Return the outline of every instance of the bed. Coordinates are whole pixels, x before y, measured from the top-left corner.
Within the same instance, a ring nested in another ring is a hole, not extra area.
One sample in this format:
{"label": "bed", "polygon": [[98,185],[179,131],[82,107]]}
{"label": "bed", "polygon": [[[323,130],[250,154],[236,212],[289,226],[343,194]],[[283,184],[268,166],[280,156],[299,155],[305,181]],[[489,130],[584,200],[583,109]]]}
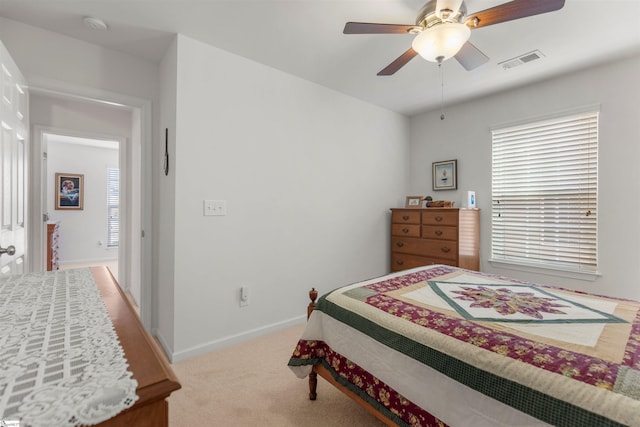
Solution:
{"label": "bed", "polygon": [[313,294],[308,323],[289,361],[289,366],[299,378],[309,377],[310,399],[316,399],[316,375],[322,376],[389,425],[426,426],[640,426],[640,303],[518,281],[513,279],[442,265],[436,265],[408,270],[342,287],[324,295],[316,302]]}
{"label": "bed", "polygon": [[132,305],[106,267],[94,267],[90,269],[64,270],[5,277],[0,280],[0,393],[0,424],[32,426],[97,425],[101,427],[168,427],[168,396],[182,386],[154,340],[144,329]]}

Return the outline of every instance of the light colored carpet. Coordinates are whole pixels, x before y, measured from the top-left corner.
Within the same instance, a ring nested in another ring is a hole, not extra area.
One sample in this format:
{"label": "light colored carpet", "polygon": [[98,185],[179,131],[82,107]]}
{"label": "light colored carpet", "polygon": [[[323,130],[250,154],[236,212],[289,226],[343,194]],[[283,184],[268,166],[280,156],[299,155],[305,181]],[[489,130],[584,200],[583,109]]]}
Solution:
{"label": "light colored carpet", "polygon": [[80,263],[76,263],[60,264],[59,269],[62,270],[72,269],[79,268],[85,268],[97,266],[107,266],[117,281],[118,279],[118,260],[110,260],[112,261],[88,262]]}
{"label": "light colored carpet", "polygon": [[303,330],[301,325],[195,358],[172,365],[182,385],[182,389],[172,394],[169,400],[170,427],[212,426],[239,427],[249,426],[308,427],[376,427],[385,425],[323,379],[318,377],[318,397],[316,401],[308,400],[308,381],[297,378],[286,365]]}

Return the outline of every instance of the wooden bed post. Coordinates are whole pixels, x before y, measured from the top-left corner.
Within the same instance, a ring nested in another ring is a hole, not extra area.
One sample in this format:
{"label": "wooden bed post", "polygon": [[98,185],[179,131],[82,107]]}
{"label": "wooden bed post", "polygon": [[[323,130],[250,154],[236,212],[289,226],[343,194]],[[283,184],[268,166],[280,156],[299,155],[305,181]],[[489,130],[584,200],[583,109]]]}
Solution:
{"label": "wooden bed post", "polygon": [[[317,388],[317,374],[312,366],[312,370],[309,376],[309,400],[316,400],[317,394],[316,392]],[[309,293],[309,297],[311,301],[308,306],[307,311],[307,319],[308,319],[316,306],[316,301],[318,294],[314,287]]]}
{"label": "wooden bed post", "polygon": [[314,289],[316,288],[311,288],[313,289],[309,291],[309,297],[311,301],[308,306],[307,313],[307,318],[308,320],[313,310],[315,309],[316,305],[316,301],[318,294],[317,290]]}

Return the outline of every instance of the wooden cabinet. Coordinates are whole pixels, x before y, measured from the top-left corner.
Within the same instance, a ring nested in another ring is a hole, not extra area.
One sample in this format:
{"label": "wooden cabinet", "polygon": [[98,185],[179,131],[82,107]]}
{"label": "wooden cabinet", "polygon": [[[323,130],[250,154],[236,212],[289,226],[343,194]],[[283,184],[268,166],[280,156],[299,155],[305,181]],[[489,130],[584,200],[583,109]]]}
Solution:
{"label": "wooden cabinet", "polygon": [[397,271],[432,264],[444,264],[479,271],[479,209],[443,208],[425,208],[423,209],[392,209],[391,240],[391,271]]}
{"label": "wooden cabinet", "polygon": [[59,268],[59,256],[58,252],[59,242],[58,244],[60,223],[56,222],[57,223],[47,223],[47,271],[58,270]]}
{"label": "wooden cabinet", "polygon": [[97,425],[97,427],[168,427],[168,399],[171,393],[181,388],[179,381],[154,338],[149,335],[142,325],[133,307],[110,272],[106,267],[91,267],[92,272],[129,364],[129,369],[138,383],[137,391],[138,399],[133,406],[114,417]]}

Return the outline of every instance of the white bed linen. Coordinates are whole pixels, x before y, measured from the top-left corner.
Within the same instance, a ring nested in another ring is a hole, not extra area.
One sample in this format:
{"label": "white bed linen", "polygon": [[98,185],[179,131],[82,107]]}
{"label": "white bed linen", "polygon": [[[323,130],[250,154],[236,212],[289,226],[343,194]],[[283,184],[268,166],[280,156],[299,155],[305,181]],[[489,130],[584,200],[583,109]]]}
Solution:
{"label": "white bed linen", "polygon": [[[426,366],[411,358],[384,345],[362,333],[319,311],[314,311],[301,338],[307,340],[321,340],[334,350],[374,375],[403,396],[452,427],[540,427],[549,425],[509,406],[488,397],[451,379],[430,367]],[[311,372],[311,366],[290,367],[298,377],[303,378]]]}

